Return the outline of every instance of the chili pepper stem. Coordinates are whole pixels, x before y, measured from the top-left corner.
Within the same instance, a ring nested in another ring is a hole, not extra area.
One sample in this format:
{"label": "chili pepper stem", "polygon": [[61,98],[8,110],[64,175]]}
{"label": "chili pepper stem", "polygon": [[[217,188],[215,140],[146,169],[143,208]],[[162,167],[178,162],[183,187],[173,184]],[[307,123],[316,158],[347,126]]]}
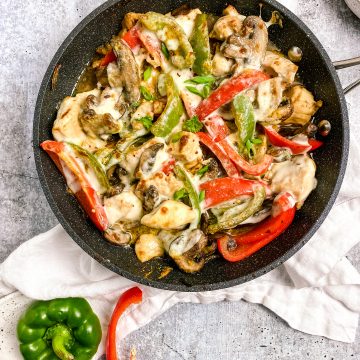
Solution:
{"label": "chili pepper stem", "polygon": [[66,325],[62,324],[57,324],[47,329],[47,330],[43,339],[51,341],[53,350],[57,357],[63,360],[74,360],[74,355],[67,351],[66,347],[71,345],[74,341],[71,331]]}

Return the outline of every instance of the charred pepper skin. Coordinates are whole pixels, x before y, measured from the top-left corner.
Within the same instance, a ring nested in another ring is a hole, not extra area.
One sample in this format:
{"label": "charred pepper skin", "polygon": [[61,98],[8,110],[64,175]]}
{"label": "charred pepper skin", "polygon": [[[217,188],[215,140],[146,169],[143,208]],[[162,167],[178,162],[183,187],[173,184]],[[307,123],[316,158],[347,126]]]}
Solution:
{"label": "charred pepper skin", "polygon": [[25,360],[70,360],[74,359],[79,360],[90,360],[96,352],[102,336],[101,326],[98,318],[86,300],[82,298],[61,298],[47,301],[37,301],[33,302],[20,319],[17,326],[17,335],[20,342],[20,350]]}

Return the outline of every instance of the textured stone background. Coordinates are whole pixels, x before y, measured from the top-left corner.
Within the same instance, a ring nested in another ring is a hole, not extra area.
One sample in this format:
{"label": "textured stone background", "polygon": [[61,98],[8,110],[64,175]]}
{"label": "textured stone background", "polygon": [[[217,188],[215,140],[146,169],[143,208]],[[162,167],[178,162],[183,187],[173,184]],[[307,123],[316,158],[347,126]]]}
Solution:
{"label": "textured stone background", "polygon": [[[32,154],[32,117],[38,89],[49,62],[60,44],[77,23],[104,1],[101,0],[2,0],[0,6],[0,154],[0,262],[21,243],[29,238],[54,226],[57,222],[46,201],[38,181]],[[238,359],[360,359],[360,330],[354,344],[345,344],[301,333],[291,329],[280,319],[265,308],[244,302],[202,305],[179,304],[147,326],[133,334],[126,341],[125,349],[127,354],[131,345],[137,346],[139,360],[160,360],[195,359],[199,360]],[[313,30],[333,59],[337,60],[360,55],[360,20],[353,15],[342,0],[294,0],[289,2],[297,15]],[[360,87],[347,96],[352,126],[360,126]],[[344,86],[360,76],[360,67],[349,70],[341,70],[339,74]],[[360,271],[360,249],[358,245],[348,256]]]}

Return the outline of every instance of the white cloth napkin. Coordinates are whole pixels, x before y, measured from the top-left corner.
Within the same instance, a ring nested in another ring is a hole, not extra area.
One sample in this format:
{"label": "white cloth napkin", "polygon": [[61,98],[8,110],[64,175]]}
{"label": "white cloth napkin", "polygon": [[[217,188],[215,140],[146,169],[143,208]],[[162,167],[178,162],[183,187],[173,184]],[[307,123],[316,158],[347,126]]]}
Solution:
{"label": "white cloth napkin", "polygon": [[[310,334],[319,335],[343,342],[354,342],[360,309],[360,275],[344,256],[360,239],[360,181],[357,171],[360,167],[360,150],[355,141],[351,141],[349,163],[344,183],[335,205],[322,226],[309,242],[295,255],[283,265],[263,276],[248,283],[223,290],[199,293],[184,293],[154,289],[142,286],[144,301],[139,305],[132,308],[118,326],[119,337],[124,337],[152,320],[178,302],[210,303],[224,300],[237,301],[241,299],[255,303],[263,304],[285,320],[291,327]],[[16,327],[17,319],[32,299],[49,299],[59,297],[79,296],[87,298],[100,318],[105,335],[108,321],[116,300],[124,290],[134,285],[134,283],[113,273],[102,266],[84,252],[67,234],[59,225],[45,233],[39,235],[24,243],[9,256],[0,266],[0,326],[3,330],[0,334],[0,358],[10,360],[21,359],[16,338]],[[296,1],[282,1],[287,6],[294,10]],[[97,354],[99,356],[105,351],[102,343]],[[354,131],[353,136],[360,140],[360,131]]]}
{"label": "white cloth napkin", "polygon": [[[360,275],[344,256],[360,239],[360,181],[356,170],[360,168],[360,150],[356,142],[351,141],[349,164],[343,186],[335,205],[322,226],[309,242],[295,255],[283,265],[263,276],[245,284],[222,290],[198,293],[185,293],[161,290],[142,286],[144,300],[141,304],[133,308],[118,326],[119,337],[124,337],[152,320],[178,302],[209,303],[225,300],[236,301],[243,299],[250,302],[263,304],[285,320],[291,327],[310,334],[319,335],[343,342],[354,342],[360,309]],[[104,332],[115,302],[121,292],[134,285],[134,283],[106,269],[85,253],[67,234],[60,225],[24,243],[11,254],[0,266],[0,307],[5,316],[0,318],[0,328],[5,329],[0,335],[0,355],[7,354],[7,359],[20,359],[15,333],[17,319],[31,299],[50,299],[58,297],[80,296],[88,299],[96,312],[100,317]],[[98,351],[98,356],[104,351],[103,342]]]}

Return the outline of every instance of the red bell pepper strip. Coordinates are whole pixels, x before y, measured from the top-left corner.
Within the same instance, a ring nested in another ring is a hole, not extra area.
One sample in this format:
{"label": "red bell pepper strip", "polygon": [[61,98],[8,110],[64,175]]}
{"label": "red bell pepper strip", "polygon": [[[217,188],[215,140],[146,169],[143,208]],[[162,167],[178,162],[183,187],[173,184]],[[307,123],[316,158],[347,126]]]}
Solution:
{"label": "red bell pepper strip", "polygon": [[256,164],[252,164],[248,162],[228,143],[227,139],[222,139],[219,143],[227,155],[237,166],[241,170],[250,175],[258,176],[264,174],[272,163],[273,159],[270,155],[266,154],[263,158],[261,163]]}
{"label": "red bell pepper strip", "polygon": [[163,166],[162,171],[165,175],[169,175],[173,170],[175,166],[175,159],[171,159]]}
{"label": "red bell pepper strip", "polygon": [[311,151],[313,151],[317,149],[322,146],[323,146],[324,143],[322,141],[314,139],[309,139],[308,141],[310,146],[311,146],[310,152]]}
{"label": "red bell pepper strip", "polygon": [[[227,235],[219,238],[217,243],[219,251],[225,259],[231,262],[237,262],[253,254],[276,238],[288,228],[294,219],[296,209],[294,204],[293,206],[275,216],[268,218],[262,222],[256,227],[248,232],[231,238]],[[229,249],[229,245],[235,245],[236,242],[236,246],[233,250]],[[229,244],[229,239],[232,242]]]}
{"label": "red bell pepper strip", "polygon": [[226,138],[230,133],[230,132],[223,119],[219,116],[213,116],[203,121],[204,124],[206,128],[214,142],[218,142]]}
{"label": "red bell pepper strip", "polygon": [[138,26],[136,25],[135,25],[122,36],[122,40],[124,40],[128,45],[131,49],[133,49],[137,47],[142,45],[142,43],[139,36],[138,30]]}
{"label": "red bell pepper strip", "polygon": [[75,157],[67,149],[65,143],[54,141],[49,141],[42,142],[40,145],[49,155],[63,175],[67,174],[71,174],[71,177],[75,179],[77,186],[73,187],[79,189],[74,194],[89,217],[99,230],[104,231],[108,228],[108,220],[99,196],[88,180],[86,176]]}
{"label": "red bell pepper strip", "polygon": [[140,303],[142,300],[142,291],[137,287],[133,287],[128,290],[121,295],[116,305],[110,320],[106,341],[106,360],[118,360],[116,348],[116,330],[117,324],[120,318],[126,309],[131,305]]}
{"label": "red bell pepper strip", "polygon": [[311,146],[308,144],[298,143],[282,136],[275,130],[270,126],[265,126],[264,129],[265,129],[265,133],[267,136],[269,140],[272,145],[281,147],[285,147],[290,149],[294,155],[306,152],[310,150]]}
{"label": "red bell pepper strip", "polygon": [[196,114],[200,120],[204,119],[210,114],[217,109],[230,101],[240,92],[261,82],[269,79],[268,75],[261,71],[255,70],[248,70],[240,74],[231,78],[211,93],[208,98],[204,99],[199,105],[196,110]]}
{"label": "red bell pepper strip", "polygon": [[239,173],[232,161],[230,159],[210,137],[210,136],[205,133],[201,132],[196,133],[198,134],[199,139],[204,145],[210,149],[220,162],[225,170],[228,176],[231,177],[239,177]]}
{"label": "red bell pepper strip", "polygon": [[265,187],[268,196],[271,192],[269,186],[263,184],[257,181],[237,178],[224,177],[226,178],[219,178],[205,182],[200,185],[200,190],[205,190],[205,207],[208,208],[213,207],[221,203],[238,198],[239,196],[248,195],[254,195],[254,188],[260,185]]}
{"label": "red bell pepper strip", "polygon": [[110,63],[116,60],[116,58],[115,54],[112,49],[111,51],[108,52],[102,59],[100,63],[100,66],[106,66]]}

